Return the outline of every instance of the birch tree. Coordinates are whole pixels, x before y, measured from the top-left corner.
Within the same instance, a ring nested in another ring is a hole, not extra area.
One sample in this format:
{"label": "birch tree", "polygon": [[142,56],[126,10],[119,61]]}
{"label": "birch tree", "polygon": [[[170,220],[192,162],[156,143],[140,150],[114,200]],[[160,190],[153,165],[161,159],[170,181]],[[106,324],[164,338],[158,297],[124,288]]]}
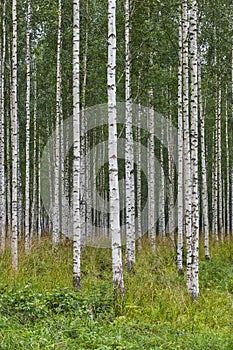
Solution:
{"label": "birch tree", "polygon": [[202,85],[201,76],[201,65],[199,61],[198,85],[199,83],[199,103],[200,125],[200,132],[201,154],[201,169],[202,185],[201,189],[202,211],[203,218],[204,240],[204,244],[205,256],[206,260],[210,260],[209,243],[209,231],[208,204],[208,199],[207,178],[206,157],[206,153],[205,148],[206,150],[205,137],[205,119],[203,107],[202,94],[202,88],[201,83]]}
{"label": "birch tree", "polygon": [[1,224],[1,244],[0,246],[1,252],[5,252],[6,232],[6,214],[7,208],[6,203],[7,205],[6,198],[6,188],[5,165],[5,131],[4,133],[5,125],[5,99],[4,95],[5,83],[5,66],[6,44],[6,25],[5,21],[6,13],[6,2],[7,1],[3,0],[2,5],[2,39],[1,62],[1,77],[0,102],[0,136],[1,134],[0,143],[0,159],[1,165],[0,163],[1,170],[0,177],[1,175],[0,184],[0,191],[1,189],[0,198],[0,202]]}
{"label": "birch tree", "polygon": [[26,166],[25,189],[25,252],[28,253],[30,248],[30,89],[31,80],[30,63],[30,26],[31,8],[31,4],[30,0],[27,0],[27,19],[26,42]]}
{"label": "birch tree", "polygon": [[191,283],[191,296],[192,300],[196,300],[199,296],[199,281],[198,277],[199,267],[199,206],[198,179],[198,56],[197,33],[198,32],[197,25],[198,8],[197,7],[197,0],[194,0],[191,5],[190,18],[190,61],[191,75],[190,83],[191,87],[190,104],[191,125],[190,142],[191,147],[192,189],[192,242],[191,240],[192,248],[192,260]]}
{"label": "birch tree", "polygon": [[116,0],[108,0],[108,65],[107,69],[108,99],[108,147],[109,169],[109,189],[110,211],[110,232],[112,240],[112,258],[113,280],[114,289],[118,293],[123,294],[124,290],[124,285],[122,265],[121,235],[120,230],[120,201],[119,194],[118,173],[117,150],[117,121],[116,98]]}
{"label": "birch tree", "polygon": [[183,56],[182,58],[183,62],[183,123],[184,142],[183,140],[184,162],[184,207],[185,213],[184,217],[185,221],[186,247],[187,245],[187,287],[189,292],[191,292],[191,275],[192,255],[192,251],[191,220],[191,193],[192,189],[191,176],[190,146],[189,121],[189,61],[188,38],[188,7],[187,0],[183,0],[182,5],[182,34]]}
{"label": "birch tree", "polygon": [[19,269],[18,268],[18,148],[18,110],[17,87],[17,0],[12,0],[12,19],[13,27],[12,50],[12,109],[11,120],[12,134],[11,138],[12,146],[12,226],[11,239],[12,261],[12,265],[15,270]]}
{"label": "birch tree", "polygon": [[125,0],[125,48],[126,64],[125,71],[126,79],[125,77],[126,105],[126,129],[125,162],[125,175],[126,179],[125,183],[126,191],[126,200],[125,204],[126,208],[126,266],[128,271],[130,271],[132,266],[135,262],[135,200],[134,195],[135,191],[134,186],[134,157],[133,146],[132,109],[131,86],[131,63],[130,40],[130,0]]}
{"label": "birch tree", "polygon": [[80,8],[79,0],[74,0],[73,3],[73,286],[75,290],[79,290],[81,286],[81,228],[80,195],[80,183],[81,155],[80,132],[80,86],[79,88],[80,80],[79,76],[80,72],[79,64],[80,44],[80,16],[79,12]]}
{"label": "birch tree", "polygon": [[178,190],[177,188],[178,196],[178,227],[177,250],[177,266],[179,274],[183,274],[183,116],[182,109],[183,105],[182,92],[183,92],[182,85],[183,84],[182,73],[183,59],[182,55],[183,51],[182,32],[182,19],[179,23],[178,44],[178,53],[179,57],[178,74]]}
{"label": "birch tree", "polygon": [[[147,158],[148,164],[148,230],[152,246],[152,250],[155,254],[156,246],[156,242],[155,219],[155,152],[154,147],[155,149],[154,138],[154,111],[152,103],[153,99],[153,88],[154,87],[150,86],[148,94],[149,103],[148,116],[148,128],[149,132],[148,139],[148,160]],[[151,67],[153,64],[152,59],[151,55],[150,61]]]}
{"label": "birch tree", "polygon": [[61,213],[60,212],[60,179],[61,175],[60,158],[60,150],[61,150],[60,146],[61,128],[60,129],[61,123],[62,114],[61,91],[61,35],[61,22],[62,18],[61,9],[61,0],[59,0],[58,5],[58,26],[57,49],[57,71],[56,94],[56,120],[55,143],[55,176],[54,183],[55,187],[54,194],[54,205],[53,228],[53,234],[52,236],[53,240],[53,244],[56,245],[59,241]]}

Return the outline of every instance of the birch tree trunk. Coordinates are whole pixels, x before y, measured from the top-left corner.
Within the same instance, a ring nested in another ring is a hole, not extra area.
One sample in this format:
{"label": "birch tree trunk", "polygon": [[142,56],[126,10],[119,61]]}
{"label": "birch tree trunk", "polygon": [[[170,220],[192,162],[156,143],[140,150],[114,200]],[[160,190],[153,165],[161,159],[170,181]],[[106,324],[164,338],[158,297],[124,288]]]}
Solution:
{"label": "birch tree trunk", "polygon": [[191,81],[190,79],[191,87],[190,105],[191,125],[191,133],[190,138],[191,150],[192,184],[192,255],[191,289],[191,296],[192,300],[196,300],[199,296],[199,281],[198,277],[199,265],[199,204],[198,181],[198,63],[197,26],[197,0],[194,0],[191,5],[190,18],[190,55]]}
{"label": "birch tree trunk", "polygon": [[183,209],[183,104],[182,91],[183,93],[182,84],[183,84],[182,73],[183,60],[182,53],[183,49],[182,36],[182,19],[179,24],[178,43],[178,53],[179,57],[178,74],[178,190],[177,188],[178,194],[178,226],[177,249],[177,268],[179,274],[183,274],[183,214],[184,216]]}
{"label": "birch tree trunk", "polygon": [[122,254],[120,226],[120,201],[119,194],[118,173],[117,150],[117,122],[116,99],[116,0],[108,0],[108,64],[107,73],[108,95],[108,146],[109,168],[109,187],[110,195],[109,193],[110,203],[110,232],[112,240],[112,258],[113,282],[116,293],[124,294],[124,285],[122,263]]}
{"label": "birch tree trunk", "polygon": [[30,28],[31,8],[31,4],[30,0],[28,0],[27,3],[28,6],[27,11],[27,19],[26,42],[26,166],[25,189],[25,251],[28,255],[30,248],[30,86],[31,82],[30,59]]}
{"label": "birch tree trunk", "polygon": [[36,199],[37,193],[37,162],[37,150],[37,73],[36,56],[34,52],[34,101],[33,122],[33,190],[32,195],[31,216],[31,238],[32,238],[35,231],[37,231],[36,223],[38,220],[38,213],[36,213],[36,207],[38,203]]}
{"label": "birch tree trunk", "polygon": [[1,215],[1,240],[0,247],[2,254],[5,250],[6,234],[6,213],[7,209],[6,194],[6,188],[5,165],[5,135],[4,131],[5,127],[5,99],[4,95],[5,83],[5,65],[6,43],[6,28],[5,24],[6,10],[6,2],[7,1],[3,0],[2,7],[2,40],[1,63],[1,84],[0,107],[0,128],[1,141],[0,148],[1,160],[0,158],[1,164],[1,187],[0,185],[1,193],[0,211]]}
{"label": "birch tree trunk", "polygon": [[[225,124],[226,140],[226,208],[225,212],[226,216],[226,234],[229,241],[230,235],[230,170],[229,151],[229,134],[228,136],[229,130],[227,129],[229,129],[228,125],[229,121],[228,110],[228,106],[227,97],[226,98],[226,120]],[[227,96],[227,92],[226,95]]]}
{"label": "birch tree trunk", "polygon": [[131,63],[130,40],[130,0],[125,0],[125,53],[126,59],[125,76],[126,74],[125,83],[126,105],[126,124],[125,159],[125,173],[126,179],[125,183],[126,191],[126,267],[129,272],[132,266],[135,262],[135,200],[134,195],[135,191],[134,186],[134,159],[133,144],[132,109],[131,86]]}
{"label": "birch tree trunk", "polygon": [[182,28],[183,60],[183,123],[184,141],[183,145],[184,159],[184,197],[185,221],[186,247],[187,245],[187,287],[189,292],[191,293],[192,287],[191,276],[192,254],[192,245],[191,222],[191,195],[192,191],[191,174],[190,149],[189,119],[189,66],[188,43],[188,17],[187,19],[188,9],[187,0],[183,0],[182,7]]}
{"label": "birch tree trunk", "polygon": [[81,190],[82,194],[81,195],[82,199],[81,204],[81,212],[82,228],[82,232],[83,240],[87,237],[88,231],[87,233],[86,220],[87,218],[86,213],[88,209],[87,206],[88,198],[87,183],[89,176],[89,164],[86,163],[86,159],[85,155],[87,146],[86,123],[85,107],[86,105],[86,96],[87,74],[87,66],[88,52],[89,30],[89,1],[86,1],[86,20],[85,27],[86,25],[85,32],[85,44],[83,56],[83,76],[82,87],[81,110],[81,176]]}
{"label": "birch tree trunk", "polygon": [[204,244],[205,256],[206,260],[210,260],[209,243],[209,229],[208,206],[208,200],[207,177],[206,158],[206,154],[205,147],[206,149],[205,140],[205,123],[202,98],[201,74],[201,66],[199,63],[198,85],[199,83],[199,102],[200,124],[200,132],[201,154],[201,164],[202,186],[201,192],[202,204],[203,225],[204,235]]}
{"label": "birch tree trunk", "polygon": [[148,194],[148,230],[152,246],[153,253],[155,253],[156,247],[156,242],[155,219],[155,166],[154,133],[154,110],[152,105],[153,97],[153,89],[152,85],[149,89],[148,98],[149,96],[149,104],[148,127],[149,132],[148,139]]}
{"label": "birch tree trunk", "polygon": [[79,88],[80,80],[80,70],[79,63],[80,47],[79,49],[80,41],[80,17],[79,13],[80,7],[79,0],[74,0],[73,3],[73,143],[74,147],[73,156],[73,286],[76,291],[80,289],[81,285],[81,223],[80,200],[80,180],[81,158],[80,130],[80,86]]}
{"label": "birch tree trunk", "polygon": [[142,198],[141,191],[141,105],[139,101],[138,115],[137,118],[137,168],[137,224],[138,244],[138,248],[141,249],[142,247],[142,219],[141,215],[142,207],[141,202]]}
{"label": "birch tree trunk", "polygon": [[61,22],[62,18],[61,11],[61,0],[59,0],[58,5],[58,25],[57,48],[57,70],[56,93],[56,122],[55,153],[55,177],[54,181],[55,185],[54,197],[54,201],[53,230],[52,239],[54,247],[59,241],[60,227],[60,180],[61,176],[60,171],[61,170],[60,165],[60,137],[61,137],[60,133],[61,117],[62,113],[61,108],[62,110],[61,101],[61,43]]}
{"label": "birch tree trunk", "polygon": [[222,177],[222,151],[221,147],[222,147],[221,126],[221,105],[222,95],[221,88],[219,88],[219,92],[217,100],[217,126],[216,124],[217,130],[217,154],[218,174],[218,203],[219,221],[219,225],[218,230],[219,228],[219,234],[221,238],[222,243],[224,238],[223,227],[223,198]]}
{"label": "birch tree trunk", "polygon": [[164,132],[164,120],[162,117],[161,134],[160,153],[160,184],[159,203],[159,233],[161,236],[164,241],[165,239],[165,186],[164,167],[164,157],[163,152]]}
{"label": "birch tree trunk", "polygon": [[12,15],[13,29],[12,52],[12,112],[11,119],[12,135],[11,139],[12,145],[12,226],[11,239],[12,261],[12,265],[13,269],[18,270],[18,111],[17,88],[17,0],[12,0]]}
{"label": "birch tree trunk", "polygon": [[213,133],[213,152],[214,158],[212,168],[212,231],[215,237],[216,242],[218,245],[218,239],[219,241],[218,234],[218,174],[217,153],[217,127],[216,129],[217,123],[216,124],[217,117],[217,113],[216,111],[216,116],[215,125]]}

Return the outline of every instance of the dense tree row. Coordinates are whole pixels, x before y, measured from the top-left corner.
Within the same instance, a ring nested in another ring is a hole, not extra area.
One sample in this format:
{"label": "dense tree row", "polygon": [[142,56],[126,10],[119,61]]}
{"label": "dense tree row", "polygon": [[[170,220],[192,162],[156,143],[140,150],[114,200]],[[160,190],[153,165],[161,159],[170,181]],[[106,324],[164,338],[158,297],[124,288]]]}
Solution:
{"label": "dense tree row", "polygon": [[81,247],[86,244],[112,246],[114,287],[124,293],[122,246],[126,244],[126,267],[129,272],[136,261],[136,247],[142,249],[142,235],[146,233],[151,241],[152,248],[155,254],[157,237],[164,240],[169,238],[177,252],[177,269],[182,275],[185,266],[188,290],[193,300],[199,296],[198,275],[199,236],[203,238],[206,259],[210,259],[209,238],[218,240],[230,239],[233,229],[233,145],[232,124],[233,68],[232,5],[230,1],[165,1],[114,0],[100,1],[68,1],[3,0],[1,4],[0,27],[0,205],[1,251],[5,250],[6,242],[11,242],[13,268],[18,268],[17,248],[19,239],[25,241],[25,253],[29,252],[33,239],[51,233],[54,246],[68,237],[74,239],[74,287],[79,290],[81,283]]}

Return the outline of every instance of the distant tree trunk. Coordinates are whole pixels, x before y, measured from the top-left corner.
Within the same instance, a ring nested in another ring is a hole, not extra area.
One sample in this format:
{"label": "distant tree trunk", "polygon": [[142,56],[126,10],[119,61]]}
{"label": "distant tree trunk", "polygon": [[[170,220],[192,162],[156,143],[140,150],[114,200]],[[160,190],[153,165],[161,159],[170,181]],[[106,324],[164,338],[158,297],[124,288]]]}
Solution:
{"label": "distant tree trunk", "polygon": [[182,84],[183,84],[182,73],[183,60],[182,53],[183,49],[182,36],[182,19],[179,24],[178,45],[179,52],[178,53],[179,57],[178,74],[178,190],[177,188],[178,196],[178,227],[177,250],[177,268],[179,274],[183,274],[183,214],[184,216],[183,207],[183,195],[184,197],[183,190],[183,104],[182,91],[183,93]]}
{"label": "distant tree trunk", "polygon": [[61,200],[60,189],[60,180],[61,176],[60,169],[61,171],[60,164],[60,150],[61,150],[60,146],[61,130],[60,131],[62,113],[61,90],[61,27],[62,23],[61,22],[62,18],[61,11],[61,0],[59,0],[58,5],[58,25],[57,48],[57,71],[56,94],[56,129],[55,134],[56,132],[55,143],[55,177],[54,181],[55,185],[54,198],[54,205],[53,228],[53,232],[52,236],[53,244],[55,245],[59,242],[61,214],[60,209]]}
{"label": "distant tree trunk", "polygon": [[183,117],[184,125],[183,123],[184,131],[183,129],[184,135],[183,151],[184,153],[184,193],[184,206],[185,212],[184,216],[185,222],[186,243],[187,249],[187,287],[189,292],[191,293],[192,287],[191,276],[192,254],[192,244],[191,221],[191,195],[192,191],[191,174],[190,149],[189,119],[189,66],[188,43],[188,20],[187,16],[188,12],[187,0],[183,0],[182,7],[182,24],[183,32],[182,30],[183,58]]}
{"label": "distant tree trunk", "polygon": [[38,203],[36,199],[37,193],[37,69],[36,60],[36,56],[34,53],[34,101],[33,122],[33,188],[32,195],[31,216],[31,237],[33,237],[34,232],[37,231],[38,227],[36,227],[36,222],[38,219],[38,214],[40,213],[36,213],[36,208]]}
{"label": "distant tree trunk", "polygon": [[165,186],[164,167],[164,156],[163,152],[164,134],[164,118],[162,118],[161,133],[160,153],[160,170],[161,168],[160,175],[160,184],[159,203],[159,233],[164,241],[165,237]]}
{"label": "distant tree trunk", "polygon": [[124,292],[124,285],[122,263],[121,237],[120,230],[120,201],[119,194],[118,173],[117,150],[117,121],[116,98],[116,0],[108,0],[108,64],[107,73],[108,95],[108,146],[109,168],[110,214],[110,232],[112,240],[112,258],[113,280],[114,288],[116,293],[120,293],[122,295]]}
{"label": "distant tree trunk", "polygon": [[81,284],[81,223],[80,200],[80,180],[81,158],[80,130],[80,75],[79,59],[80,51],[80,17],[79,13],[80,7],[79,0],[74,0],[73,3],[73,146],[73,214],[73,286],[76,291],[80,290]]}
{"label": "distant tree trunk", "polygon": [[222,95],[221,88],[219,88],[219,91],[217,101],[217,123],[216,127],[217,129],[217,154],[218,174],[218,203],[219,221],[219,225],[218,230],[219,228],[219,234],[221,238],[222,243],[224,238],[223,227],[223,198],[222,177],[222,151],[221,147],[222,147],[221,126],[221,107]]}
{"label": "distant tree trunk", "polygon": [[134,195],[135,191],[134,186],[134,163],[133,140],[133,121],[132,108],[131,85],[131,63],[130,40],[130,0],[125,0],[125,49],[126,61],[125,76],[126,74],[125,83],[126,105],[126,130],[125,153],[125,171],[126,201],[126,205],[125,203],[126,211],[126,267],[129,272],[132,266],[135,262],[135,200]]}
{"label": "distant tree trunk", "polygon": [[142,220],[141,213],[142,207],[141,202],[142,198],[141,191],[141,105],[139,101],[138,115],[137,118],[137,168],[137,224],[138,244],[138,248],[141,249],[142,247]]}
{"label": "distant tree trunk", "polygon": [[12,0],[12,15],[13,29],[12,52],[12,111],[11,120],[12,134],[11,138],[12,146],[12,226],[11,239],[12,261],[12,266],[16,271],[18,268],[18,110],[17,87],[17,0]]}
{"label": "distant tree trunk", "polygon": [[[38,163],[38,195],[37,200],[38,204],[37,211],[38,209],[37,218],[37,232],[38,238],[40,241],[42,233],[42,228],[41,224],[42,220],[41,213],[42,215],[41,200],[41,173],[40,160]],[[39,160],[41,155],[40,144],[40,137],[39,135],[38,142],[38,158]]]}
{"label": "distant tree trunk", "polygon": [[6,28],[5,24],[6,10],[6,2],[7,1],[3,0],[2,5],[2,41],[1,64],[1,84],[0,107],[0,131],[1,139],[0,148],[1,176],[0,182],[2,183],[0,187],[1,191],[0,197],[1,197],[0,207],[1,221],[1,243],[0,247],[2,254],[5,250],[6,234],[6,214],[7,210],[6,193],[6,188],[5,165],[5,124],[5,99],[4,95],[5,83],[5,65],[6,43]]}
{"label": "distant tree trunk", "polygon": [[26,254],[29,253],[30,247],[30,93],[31,91],[30,86],[31,82],[30,57],[30,28],[31,8],[31,4],[30,0],[28,0],[27,3],[28,7],[27,12],[27,19],[26,42],[26,166],[25,189],[25,250]]}
{"label": "distant tree trunk", "polygon": [[[153,254],[156,250],[156,241],[155,218],[155,155],[154,132],[154,120],[153,97],[154,94],[152,85],[150,86],[148,94],[149,105],[148,126],[149,133],[148,138],[148,230],[152,246]],[[152,58],[152,54],[150,60],[150,65],[153,66]]]}
{"label": "distant tree trunk", "polygon": [[204,243],[205,257],[208,261],[210,259],[209,244],[209,229],[208,206],[208,200],[207,177],[206,160],[205,141],[205,118],[204,114],[202,98],[201,75],[201,66],[199,63],[199,72],[198,76],[199,82],[198,80],[199,88],[199,102],[200,124],[200,132],[201,154],[201,166],[202,184],[201,193],[202,205],[202,209],[204,236]]}
{"label": "distant tree trunk", "polygon": [[230,236],[230,170],[229,151],[229,134],[228,136],[229,130],[228,122],[229,123],[228,109],[227,92],[226,94],[226,120],[225,125],[226,141],[226,206],[225,210],[226,222],[226,232],[228,240],[229,240]]}
{"label": "distant tree trunk", "polygon": [[[174,229],[175,231],[174,218],[174,167],[173,150],[172,150],[174,139],[173,141],[172,128],[172,118],[171,111],[169,111],[169,122],[167,125],[167,133],[168,141],[167,139],[168,145],[168,175],[169,181],[168,185],[169,199],[168,207],[169,227],[169,236],[172,243],[173,247],[175,246],[175,234]],[[168,92],[169,100],[171,99],[170,94],[170,92]]]}
{"label": "distant tree trunk", "polygon": [[213,134],[213,147],[212,145],[213,151],[213,155],[212,174],[212,233],[214,234],[217,245],[218,243],[218,193],[218,174],[217,153],[217,136],[216,121],[217,111],[216,113],[215,120],[215,124]]}

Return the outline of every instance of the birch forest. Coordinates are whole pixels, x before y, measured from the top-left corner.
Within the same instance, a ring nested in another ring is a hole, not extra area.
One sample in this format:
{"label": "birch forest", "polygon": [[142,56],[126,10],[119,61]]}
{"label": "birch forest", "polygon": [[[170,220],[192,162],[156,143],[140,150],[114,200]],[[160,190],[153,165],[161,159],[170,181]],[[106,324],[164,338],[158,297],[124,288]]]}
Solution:
{"label": "birch forest", "polygon": [[233,315],[233,39],[233,3],[227,0],[98,0],[2,0],[0,6],[0,311],[0,349],[133,349],[198,349],[233,349],[232,323]]}

